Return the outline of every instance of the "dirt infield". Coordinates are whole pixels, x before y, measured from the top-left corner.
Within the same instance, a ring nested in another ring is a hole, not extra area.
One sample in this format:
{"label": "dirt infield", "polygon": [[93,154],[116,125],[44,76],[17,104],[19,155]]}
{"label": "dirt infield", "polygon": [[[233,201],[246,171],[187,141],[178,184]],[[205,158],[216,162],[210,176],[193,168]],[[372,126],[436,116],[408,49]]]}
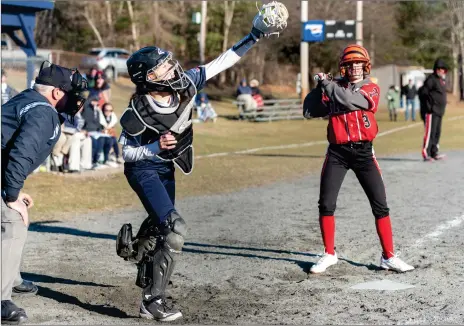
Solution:
{"label": "dirt infield", "polygon": [[[348,173],[339,198],[336,223],[336,246],[342,261],[322,275],[316,276],[306,274],[322,249],[317,216],[318,174],[308,174],[293,182],[283,182],[227,194],[187,198],[177,204],[189,227],[187,241],[172,279],[173,283],[169,290],[185,317],[174,323],[188,324],[460,324],[464,319],[464,258],[462,254],[464,221],[464,169],[464,152],[452,152],[446,161],[424,164],[418,156],[404,155],[379,158],[386,184],[396,246],[406,261],[416,266],[416,270],[406,274],[398,274],[377,270],[381,249],[376,235],[373,217],[363,191],[352,173]],[[140,290],[134,285],[136,268],[116,256],[114,239],[121,225],[131,220],[137,227],[144,218],[144,211],[125,211],[114,213],[98,213],[77,217],[65,222],[44,221],[31,225],[24,258],[23,277],[35,281],[40,287],[38,296],[16,299],[17,304],[25,308],[32,324],[127,324],[150,323],[137,318]],[[411,289],[397,291],[353,290],[352,285],[375,280],[389,280],[415,286]]]}

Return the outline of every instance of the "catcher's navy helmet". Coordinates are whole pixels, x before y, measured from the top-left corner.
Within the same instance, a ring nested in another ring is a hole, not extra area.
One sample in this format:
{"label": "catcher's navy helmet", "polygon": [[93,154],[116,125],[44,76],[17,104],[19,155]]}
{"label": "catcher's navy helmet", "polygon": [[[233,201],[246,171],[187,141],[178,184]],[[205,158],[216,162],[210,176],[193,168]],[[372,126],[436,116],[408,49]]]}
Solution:
{"label": "catcher's navy helmet", "polygon": [[[170,52],[154,46],[148,46],[150,47],[145,47],[133,53],[127,61],[128,72],[133,83],[149,91],[174,91],[183,89],[188,86],[188,79],[185,75],[183,70],[177,60],[172,59],[172,53]],[[163,75],[159,75],[156,71],[164,65],[168,68],[164,69]],[[169,76],[169,78],[162,78],[165,76]]]}

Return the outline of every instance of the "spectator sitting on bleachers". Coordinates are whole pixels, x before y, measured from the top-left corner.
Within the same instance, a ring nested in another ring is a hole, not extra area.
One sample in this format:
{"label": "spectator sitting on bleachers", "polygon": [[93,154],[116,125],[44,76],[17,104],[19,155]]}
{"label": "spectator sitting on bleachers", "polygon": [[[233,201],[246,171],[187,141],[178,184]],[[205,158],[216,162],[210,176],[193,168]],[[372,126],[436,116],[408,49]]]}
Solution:
{"label": "spectator sitting on bleachers", "polygon": [[198,93],[195,100],[197,112],[197,117],[199,121],[205,122],[208,120],[213,120],[211,121],[216,122],[217,118],[217,114],[209,101],[209,99],[206,93],[202,92],[201,92],[199,93]]}
{"label": "spectator sitting on bleachers", "polygon": [[98,105],[100,109],[102,107],[104,103],[110,102],[110,85],[108,84],[102,71],[98,71],[96,75],[95,83],[94,87],[89,89],[89,96],[94,96],[95,94],[98,98]]}
{"label": "spectator sitting on bleachers", "polygon": [[262,108],[264,105],[263,97],[259,88],[259,82],[255,79],[254,79],[250,81],[250,85],[252,93],[252,96],[255,101],[257,105],[258,110],[256,111],[260,111],[259,108]]}
{"label": "spectator sitting on bleachers", "polygon": [[252,92],[251,88],[247,85],[246,79],[242,79],[241,83],[237,89],[236,93],[238,102],[242,102],[238,106],[242,108],[241,110],[242,112],[246,112],[257,108],[257,105],[252,96]]}
{"label": "spectator sitting on bleachers", "polygon": [[87,134],[81,130],[84,124],[84,121],[79,111],[75,116],[73,123],[66,118],[68,117],[63,115],[65,120],[62,126],[62,132],[58,141],[54,147],[52,153],[53,164],[52,169],[56,169],[63,172],[67,171],[68,173],[78,172],[92,169],[92,143],[91,138],[86,135]]}
{"label": "spectator sitting on bleachers", "polygon": [[100,112],[100,123],[103,128],[103,132],[108,135],[111,140],[111,146],[113,149],[117,163],[123,163],[123,159],[119,157],[119,144],[118,144],[116,131],[114,127],[118,122],[118,118],[114,112],[113,106],[109,103],[105,103],[102,108]]}
{"label": "spectator sitting on bleachers", "polygon": [[18,92],[10,86],[7,83],[7,77],[6,73],[2,68],[1,73],[1,105],[3,105],[13,97],[18,94]]}
{"label": "spectator sitting on bleachers", "polygon": [[[92,163],[94,169],[98,169],[105,168],[109,166],[116,166],[113,163],[108,161],[109,153],[111,146],[111,138],[102,131],[103,127],[100,123],[100,109],[98,106],[98,97],[95,95],[89,95],[82,112],[82,116],[84,120],[83,130],[85,130],[91,138],[92,142]],[[103,160],[101,165],[99,162],[100,154],[103,149]]]}
{"label": "spectator sitting on bleachers", "polygon": [[86,76],[86,78],[88,82],[88,88],[90,89],[95,87],[96,80],[97,78],[98,68],[97,66],[93,66],[90,70],[89,72]]}

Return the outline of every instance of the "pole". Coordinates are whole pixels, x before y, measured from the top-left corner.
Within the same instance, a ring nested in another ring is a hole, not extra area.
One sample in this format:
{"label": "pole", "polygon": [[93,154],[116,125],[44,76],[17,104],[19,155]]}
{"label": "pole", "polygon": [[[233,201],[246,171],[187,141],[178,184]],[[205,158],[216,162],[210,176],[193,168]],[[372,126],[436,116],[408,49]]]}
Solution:
{"label": "pole", "polygon": [[370,52],[371,65],[374,66],[375,64],[375,34],[372,32],[371,31],[370,37],[369,54]]}
{"label": "pole", "polygon": [[363,1],[359,0],[358,0],[356,6],[356,44],[363,46]]}
{"label": "pole", "polygon": [[205,53],[206,33],[206,27],[207,7],[207,1],[202,1],[201,6],[201,15],[200,36],[200,60],[201,64],[205,64]]}
{"label": "pole", "polygon": [[[300,60],[301,82],[301,92],[300,96],[301,96],[302,103],[309,91],[309,46],[308,42],[301,41],[300,46]],[[301,0],[301,23],[308,21],[308,0]]]}

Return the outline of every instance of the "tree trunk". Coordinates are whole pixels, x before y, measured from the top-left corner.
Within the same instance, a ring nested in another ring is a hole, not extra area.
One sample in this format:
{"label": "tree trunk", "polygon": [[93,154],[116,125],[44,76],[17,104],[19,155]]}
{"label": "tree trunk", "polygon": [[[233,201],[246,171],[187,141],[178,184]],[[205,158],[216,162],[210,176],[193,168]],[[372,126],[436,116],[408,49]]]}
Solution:
{"label": "tree trunk", "polygon": [[[235,1],[224,1],[224,28],[223,32],[224,38],[223,37],[222,51],[224,52],[227,50],[228,46],[228,41],[229,32],[234,13],[235,5]],[[223,85],[225,83],[226,79],[226,73],[222,72],[219,77],[219,85]]]}
{"label": "tree trunk", "polygon": [[[261,47],[258,52],[257,61],[257,65],[258,69],[257,78],[260,84],[262,84],[264,81],[264,74],[266,63],[266,56],[267,52],[265,47]],[[272,63],[270,64],[275,64],[276,67],[277,65],[277,63]]]}
{"label": "tree trunk", "polygon": [[97,28],[93,22],[89,15],[89,11],[88,6],[84,6],[84,16],[89,24],[95,35],[101,46],[101,47],[105,47],[103,40]]}
{"label": "tree trunk", "polygon": [[200,63],[203,64],[205,63],[205,58],[206,38],[206,32],[207,26],[206,28],[207,22],[207,1],[203,0],[201,4],[201,15],[200,36]]}
{"label": "tree trunk", "polygon": [[159,2],[155,0],[152,4],[152,22],[153,26],[152,27],[154,44],[159,47],[163,49],[162,38],[163,37],[160,37],[161,30],[159,27]]}
{"label": "tree trunk", "polygon": [[369,51],[370,53],[371,65],[374,66],[375,64],[375,36],[373,32],[371,30],[370,37],[370,47]]}
{"label": "tree trunk", "polygon": [[118,17],[121,16],[123,8],[124,8],[124,1],[121,1],[118,8],[117,15]]}
{"label": "tree trunk", "polygon": [[131,23],[131,28],[132,34],[133,44],[136,49],[139,49],[140,47],[139,41],[138,39],[137,26],[136,22],[134,18],[134,14],[132,5],[131,1],[126,1],[128,9],[128,11]]}
{"label": "tree trunk", "polygon": [[109,30],[108,37],[110,41],[113,46],[115,45],[114,34],[114,26],[112,18],[112,13],[111,2],[109,1],[105,1],[106,11],[106,17],[107,23]]}
{"label": "tree trunk", "polygon": [[[461,29],[460,33],[460,37],[458,41],[459,45],[460,57],[461,58],[460,63],[461,74],[460,79],[460,84],[458,80],[458,82],[461,86],[462,87],[464,88],[464,33]],[[461,100],[464,100],[464,98],[461,98]],[[459,77],[459,72],[458,75]]]}
{"label": "tree trunk", "polygon": [[[452,44],[453,48],[453,57],[454,63],[457,67],[459,64],[457,59],[460,55],[463,59],[464,51],[464,3],[461,1],[452,0],[448,0],[448,7],[450,10],[452,26],[452,41],[457,42]],[[453,69],[453,78],[456,77],[457,86],[453,80],[453,93],[454,95],[455,87],[459,89],[459,73],[458,69]],[[461,59],[460,68],[464,75],[464,60]],[[463,82],[462,80],[464,76],[461,77],[461,82]],[[455,43],[457,48],[455,50]],[[456,54],[456,60],[454,59]]]}
{"label": "tree trunk", "polygon": [[[179,2],[180,10],[179,8],[180,16],[181,17],[185,17],[186,13],[186,8],[184,0]],[[186,43],[184,42],[183,41],[180,45],[180,49],[179,53],[181,57],[185,59],[186,53]],[[181,29],[185,35],[186,34],[186,30],[188,27],[187,23],[186,25],[185,23],[181,28]]]}
{"label": "tree trunk", "polygon": [[461,64],[461,77],[460,75],[461,80],[461,84],[464,88],[464,29],[464,3],[460,2],[459,5],[460,6],[460,10],[458,14],[457,15],[458,20],[457,31],[458,31],[457,36],[457,41],[458,41],[461,60],[460,62]]}
{"label": "tree trunk", "polygon": [[453,56],[453,65],[452,84],[453,82],[452,88],[452,92],[453,96],[458,96],[459,92],[459,67],[458,58],[459,46],[456,41],[456,34],[454,29],[452,29],[451,34],[452,58]]}

